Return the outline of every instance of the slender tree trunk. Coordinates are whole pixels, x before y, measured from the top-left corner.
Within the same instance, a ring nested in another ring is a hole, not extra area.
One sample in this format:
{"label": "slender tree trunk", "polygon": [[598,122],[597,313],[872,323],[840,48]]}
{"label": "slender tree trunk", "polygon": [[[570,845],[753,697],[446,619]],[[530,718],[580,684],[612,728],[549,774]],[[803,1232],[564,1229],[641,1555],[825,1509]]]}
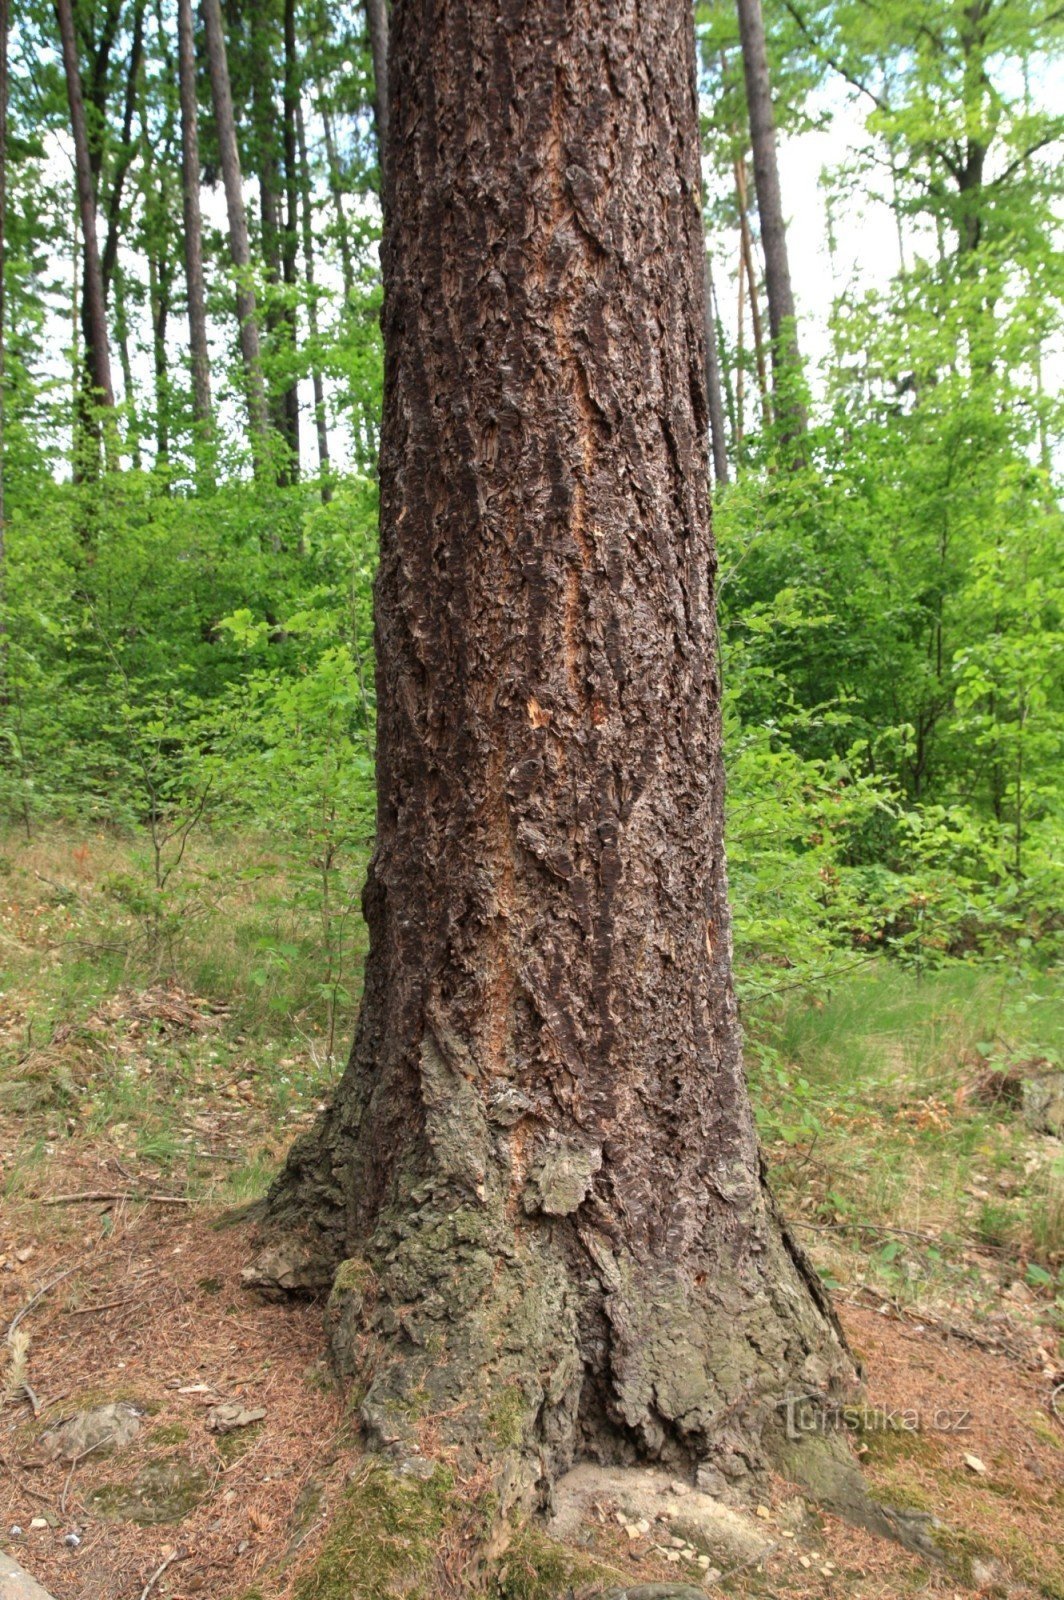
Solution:
{"label": "slender tree trunk", "polygon": [[211,395],[200,198],[200,168],[195,44],[192,0],[178,0],[178,48],[182,146],[183,234],[194,416],[200,440],[207,440],[213,432],[213,415]]}
{"label": "slender tree trunk", "polygon": [[137,413],[136,394],[130,350],[126,283],[124,274],[119,268],[114,276],[115,336],[118,347],[123,382],[124,404],[128,427],[127,440],[133,469],[139,471],[143,465],[140,438],[140,420]]}
{"label": "slender tree trunk", "polygon": [[304,262],[308,295],[307,313],[312,353],[311,364],[315,420],[321,484],[321,498],[327,504],[332,497],[328,432],[323,381],[318,350],[319,329],[315,288],[315,279],[311,177],[302,105],[297,101],[296,122],[302,193],[301,221]]}
{"label": "slender tree trunk", "polygon": [[107,230],[101,264],[105,303],[108,297],[116,265],[122,216],[122,201],[125,182],[136,147],[132,134],[133,119],[138,97],[138,89],[143,56],[144,0],[138,0],[134,14],[133,37],[128,65],[120,144],[106,209]]}
{"label": "slender tree trunk", "polygon": [[708,251],[705,256],[706,374],[711,449],[715,479],[718,484],[726,484],[729,480],[726,435],[715,321],[713,313],[713,300],[711,260]]}
{"label": "slender tree trunk", "polygon": [[736,395],[736,445],[737,459],[741,464],[745,427],[744,403],[745,393],[745,373],[744,350],[745,326],[745,288],[746,256],[740,241],[740,249],[738,270],[737,305]]}
{"label": "slender tree trunk", "polygon": [[390,194],[384,241],[386,362],[377,594],[378,839],[364,899],[371,944],[352,1060],[327,1113],[295,1146],[267,1207],[273,1229],[302,1231],[303,1257],[275,1271],[291,1239],[272,1243],[273,1281],[334,1284],[330,1311],[336,1360],[365,1381],[364,1423],[402,1457],[418,1450],[417,1416],[431,1416],[441,1444],[490,1462],[503,1509],[583,1454],[709,1464],[721,1484],[782,1446],[780,1399],[795,1385],[825,1391],[853,1375],[822,1288],[778,1220],[761,1176],[732,984],[706,445],[704,270],[692,12],[685,0],[571,6],[533,0],[499,11],[498,0],[403,0],[392,15]]}
{"label": "slender tree trunk", "polygon": [[737,438],[737,427],[735,397],[731,374],[731,365],[715,281],[711,280],[708,286],[710,291],[709,324],[715,333],[718,367],[722,387],[729,433],[733,443]]}
{"label": "slender tree trunk", "polygon": [[775,126],[761,0],[737,0],[737,6],[753,157],[756,196],[764,256],[777,414],[785,428],[785,436],[792,438],[805,432],[806,422],[804,407],[799,395],[800,361],[777,156]]}
{"label": "slender tree trunk", "polygon": [[765,346],[758,284],[750,224],[745,161],[740,157],[735,163],[736,194],[740,226],[740,242],[745,265],[750,307],[756,373],[764,427],[770,426],[772,418],[765,353]]}
{"label": "slender tree trunk", "polygon": [[9,0],[0,0],[0,705],[6,705],[8,700],[8,664],[6,529],[6,289],[8,130],[8,84]]}
{"label": "slender tree trunk", "polygon": [[257,472],[262,467],[263,445],[269,433],[255,295],[251,279],[251,259],[239,156],[236,135],[220,0],[202,0],[206,47],[229,226],[230,250],[236,277],[236,305],[247,396],[250,438]]}
{"label": "slender tree trunk", "polygon": [[296,354],[298,346],[296,299],[297,266],[299,231],[299,177],[296,122],[299,105],[299,67],[296,42],[295,0],[284,0],[284,61],[283,136],[286,209],[283,242],[283,274],[288,296],[285,317],[292,376],[284,395],[286,436],[291,454],[291,477],[298,478],[300,459],[300,427],[298,381],[296,374]]}
{"label": "slender tree trunk", "polygon": [[83,238],[84,269],[83,296],[86,345],[85,355],[95,404],[110,407],[114,405],[102,270],[96,231],[96,201],[71,0],[54,0],[61,40],[75,157],[76,180]]}
{"label": "slender tree trunk", "polygon": [[348,227],[343,202],[343,193],[331,114],[323,103],[321,110],[326,149],[329,190],[336,218],[337,238],[341,259],[341,272],[344,291],[345,305],[349,304],[354,291],[354,279]]}
{"label": "slender tree trunk", "polygon": [[382,197],[386,189],[385,178],[389,130],[388,83],[389,20],[388,0],[363,0],[374,73],[374,110],[381,178]]}
{"label": "slender tree trunk", "polygon": [[159,239],[158,252],[151,251],[148,258],[149,278],[149,300],[152,328],[152,349],[155,386],[156,436],[156,458],[158,466],[166,464],[169,457],[170,438],[169,427],[171,406],[166,336],[172,293],[173,267],[166,252],[168,241],[164,233]]}

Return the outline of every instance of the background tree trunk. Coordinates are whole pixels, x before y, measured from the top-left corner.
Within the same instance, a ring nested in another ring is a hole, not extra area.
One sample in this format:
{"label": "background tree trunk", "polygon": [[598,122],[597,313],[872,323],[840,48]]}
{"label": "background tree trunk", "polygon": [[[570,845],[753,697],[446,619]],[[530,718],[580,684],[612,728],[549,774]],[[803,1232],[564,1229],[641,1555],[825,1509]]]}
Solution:
{"label": "background tree trunk", "polygon": [[236,299],[240,344],[246,382],[250,438],[257,471],[262,466],[262,446],[269,433],[255,295],[251,280],[251,258],[222,19],[220,0],[201,0],[208,63],[224,187],[226,195],[231,254],[236,276]]}
{"label": "background tree trunk", "polygon": [[[761,0],[737,0],[737,7],[753,157],[755,187],[765,263],[765,280],[771,333],[776,412],[789,437],[804,433],[806,426],[805,412],[796,387],[801,371],[778,166],[775,127]],[[751,297],[757,292],[751,276]]]}
{"label": "background tree trunk", "polygon": [[6,225],[8,144],[8,84],[9,0],[0,0],[0,705],[6,705],[8,696],[8,644],[6,610],[7,582],[5,477],[6,455],[6,276],[5,272],[7,239]]}
{"label": "background tree trunk", "polygon": [[729,480],[725,418],[721,387],[716,325],[714,315],[711,263],[708,251],[705,256],[706,380],[710,430],[710,439],[715,481],[719,484],[726,484]]}
{"label": "background tree trunk", "polygon": [[83,293],[84,303],[83,329],[86,341],[85,358],[94,393],[94,404],[113,407],[114,397],[111,373],[104,290],[96,228],[96,201],[71,0],[54,0],[61,40],[75,158],[75,170],[83,239],[84,267]]}
{"label": "background tree trunk", "polygon": [[331,114],[323,99],[320,107],[326,148],[329,188],[336,218],[337,238],[341,259],[341,268],[345,307],[349,306],[354,290],[353,267],[347,219],[343,203],[343,189]]}
{"label": "background tree trunk", "polygon": [[[500,16],[496,0],[404,1],[393,14],[391,202],[384,240],[386,361],[378,586],[378,840],[364,899],[371,944],[354,1053],[328,1113],[297,1143],[268,1203],[273,1228],[303,1231],[304,1260],[288,1281],[325,1282],[343,1257],[332,1295],[333,1349],[341,1366],[370,1380],[362,1417],[397,1449],[416,1449],[416,1396],[450,1440],[513,1466],[508,1492],[519,1495],[581,1454],[714,1462],[724,1475],[742,1474],[779,1424],[778,1401],[791,1384],[823,1390],[852,1372],[818,1281],[783,1231],[762,1182],[732,987],[706,448],[704,269],[692,17],[685,0],[571,6],[533,0]],[[509,1452],[501,1452],[492,1419],[509,1395],[517,1408]]]}
{"label": "background tree trunk", "polygon": [[201,438],[207,439],[213,428],[202,238],[196,61],[192,0],[178,0],[178,44],[182,147],[183,234],[194,416]]}
{"label": "background tree trunk", "polygon": [[327,504],[332,497],[327,416],[319,348],[319,331],[315,283],[311,177],[302,104],[296,101],[296,123],[302,194],[301,218],[304,265],[308,293],[307,306],[308,327],[312,349],[311,369],[322,500]]}
{"label": "background tree trunk", "polygon": [[283,139],[285,185],[285,215],[282,252],[284,281],[288,295],[285,311],[285,326],[288,354],[294,372],[284,392],[285,433],[291,455],[290,478],[298,478],[300,463],[300,423],[298,381],[295,372],[298,338],[296,302],[297,264],[299,245],[299,176],[296,121],[299,104],[299,66],[297,54],[295,0],[284,0],[283,34],[284,38]]}
{"label": "background tree trunk", "polygon": [[365,12],[374,72],[374,109],[381,177],[381,194],[385,193],[385,177],[389,130],[388,77],[389,25],[388,0],[364,0]]}

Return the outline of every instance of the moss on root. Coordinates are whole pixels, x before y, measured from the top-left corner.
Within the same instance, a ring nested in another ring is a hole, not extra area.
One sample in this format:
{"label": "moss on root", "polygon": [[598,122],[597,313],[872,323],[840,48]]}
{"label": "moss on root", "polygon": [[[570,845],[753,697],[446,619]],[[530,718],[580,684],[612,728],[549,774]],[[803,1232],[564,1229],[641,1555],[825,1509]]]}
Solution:
{"label": "moss on root", "polygon": [[526,1525],[519,1530],[489,1574],[486,1588],[491,1600],[559,1600],[573,1590],[595,1582],[609,1583],[616,1580],[616,1573],[571,1549],[538,1530]]}
{"label": "moss on root", "polygon": [[382,1463],[371,1464],[351,1483],[333,1519],[327,1540],[310,1569],[300,1577],[294,1593],[298,1600],[428,1600],[440,1542],[454,1498],[454,1479],[449,1470],[438,1464],[428,1479],[399,1475]]}

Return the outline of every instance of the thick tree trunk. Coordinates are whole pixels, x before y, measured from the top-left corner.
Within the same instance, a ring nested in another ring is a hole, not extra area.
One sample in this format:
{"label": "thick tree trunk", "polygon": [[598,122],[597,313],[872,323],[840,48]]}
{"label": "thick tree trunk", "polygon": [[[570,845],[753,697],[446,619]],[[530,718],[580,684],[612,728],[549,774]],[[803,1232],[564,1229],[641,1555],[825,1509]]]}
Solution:
{"label": "thick tree trunk", "polygon": [[303,1258],[276,1276],[310,1288],[332,1277],[333,1354],[367,1383],[362,1418],[395,1451],[415,1453],[426,1412],[440,1441],[491,1460],[505,1502],[585,1456],[711,1463],[725,1478],[743,1476],[778,1433],[780,1396],[848,1381],[852,1369],[821,1289],[777,1219],[761,1175],[735,1007],[722,831],[723,782],[707,486],[704,277],[692,16],[686,0],[506,0],[401,0],[393,13],[391,198],[384,242],[386,359],[378,587],[378,841],[364,900],[371,940],[357,1041],[330,1110],[296,1145],[267,1205],[272,1228],[299,1237]]}
{"label": "thick tree trunk", "polygon": [[206,47],[229,225],[230,249],[236,277],[236,304],[247,397],[250,439],[257,470],[262,468],[262,447],[269,433],[255,295],[251,279],[251,258],[221,10],[219,0],[202,0]]}
{"label": "thick tree trunk", "polygon": [[96,200],[71,0],[54,0],[61,41],[75,157],[75,171],[83,240],[84,264],[83,287],[83,329],[87,346],[85,356],[95,404],[112,407],[114,403],[102,272],[96,229]]}
{"label": "thick tree trunk", "polygon": [[[789,438],[805,432],[806,418],[798,388],[800,363],[777,155],[775,127],[761,0],[737,0],[737,6],[754,166],[754,178],[764,258],[777,414]],[[751,277],[751,297],[756,291]]]}
{"label": "thick tree trunk", "polygon": [[178,46],[182,149],[183,234],[194,416],[200,438],[207,439],[213,430],[203,253],[200,196],[200,167],[195,45],[192,0],[178,0]]}

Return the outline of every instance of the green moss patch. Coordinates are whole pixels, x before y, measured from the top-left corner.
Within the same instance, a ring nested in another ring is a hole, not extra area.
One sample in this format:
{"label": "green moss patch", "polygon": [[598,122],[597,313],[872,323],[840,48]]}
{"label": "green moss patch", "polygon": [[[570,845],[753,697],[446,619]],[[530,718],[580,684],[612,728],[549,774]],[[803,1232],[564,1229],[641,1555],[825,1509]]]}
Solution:
{"label": "green moss patch", "polygon": [[295,1591],[296,1600],[429,1600],[437,1550],[454,1501],[452,1473],[438,1465],[428,1480],[398,1474],[383,1465],[372,1464],[349,1487],[335,1515],[326,1542],[311,1568],[299,1579]]}

